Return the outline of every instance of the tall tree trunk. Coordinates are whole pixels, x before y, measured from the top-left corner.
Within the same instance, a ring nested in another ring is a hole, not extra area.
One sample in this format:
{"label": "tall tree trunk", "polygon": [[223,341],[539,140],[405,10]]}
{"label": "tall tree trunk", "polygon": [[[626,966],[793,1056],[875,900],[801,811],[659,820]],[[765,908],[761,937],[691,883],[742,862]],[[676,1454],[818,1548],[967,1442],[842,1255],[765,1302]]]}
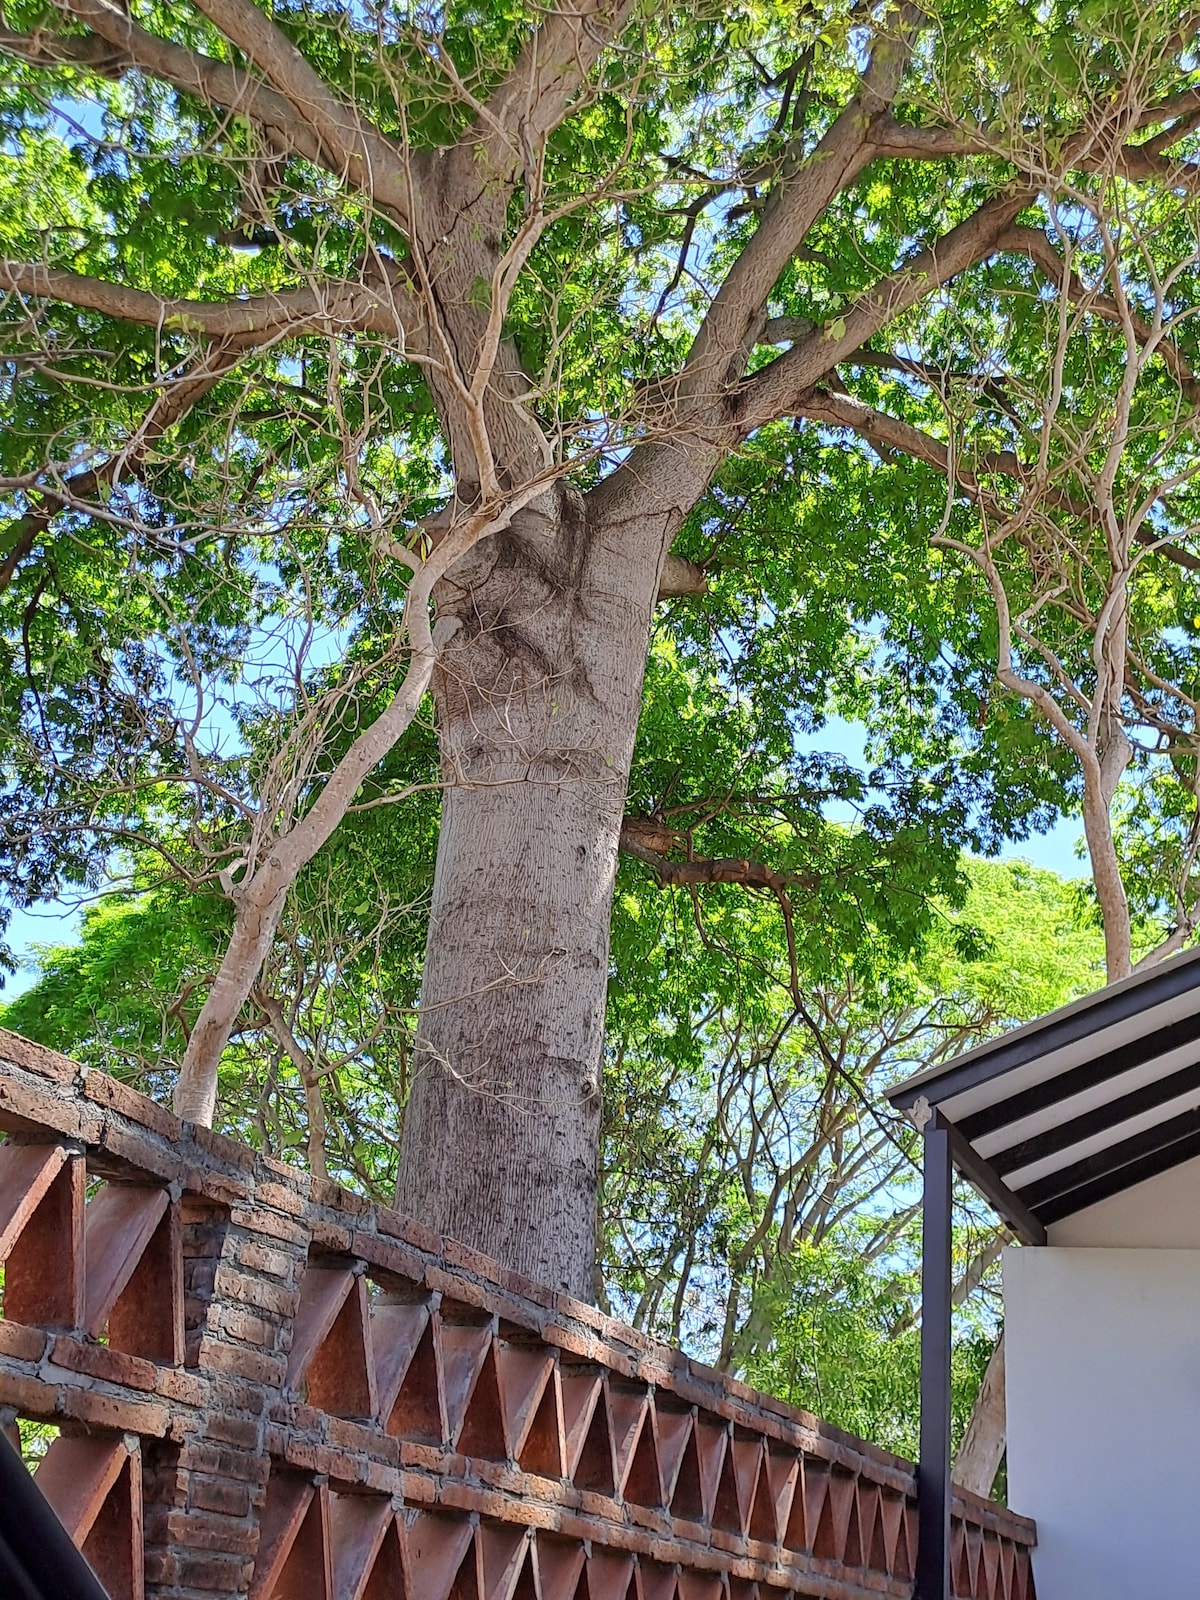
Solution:
{"label": "tall tree trunk", "polygon": [[635,540],[588,524],[576,491],[561,485],[542,508],[525,514],[457,567],[438,595],[439,620],[453,614],[463,625],[443,656],[434,682],[446,792],[421,998],[422,1011],[395,1203],[407,1213],[551,1287],[588,1299],[593,1291],[595,1199],[611,897],[654,598],[669,533]]}

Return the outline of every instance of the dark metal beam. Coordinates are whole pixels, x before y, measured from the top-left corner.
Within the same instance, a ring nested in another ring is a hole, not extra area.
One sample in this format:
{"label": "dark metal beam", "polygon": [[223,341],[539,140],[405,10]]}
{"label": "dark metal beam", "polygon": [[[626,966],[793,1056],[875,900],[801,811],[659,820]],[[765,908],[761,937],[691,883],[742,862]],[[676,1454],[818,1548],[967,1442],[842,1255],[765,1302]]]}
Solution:
{"label": "dark metal beam", "polygon": [[918,1543],[915,1600],[950,1600],[951,1422],[952,1199],[953,1181],[950,1129],[934,1112],[924,1126],[924,1188],[922,1218],[922,1294],[919,1459],[917,1477],[918,1499]]}
{"label": "dark metal beam", "polygon": [[1200,1131],[1194,1131],[1183,1137],[1172,1140],[1069,1190],[1039,1205],[1039,1212],[1050,1225],[1200,1156]]}
{"label": "dark metal beam", "polygon": [[1075,1068],[1052,1076],[1041,1082],[961,1119],[959,1125],[966,1136],[973,1140],[1088,1091],[1181,1048],[1200,1043],[1200,1013],[1199,1009],[1196,1014],[1158,1028],[1150,1027],[1138,1038],[1103,1053]]}
{"label": "dark metal beam", "polygon": [[989,1155],[987,1161],[1002,1176],[1045,1159],[1147,1112],[1200,1088],[1200,1061],[1141,1087],[1049,1129]]}
{"label": "dark metal beam", "polygon": [[988,1161],[974,1149],[955,1126],[946,1124],[949,1133],[953,1162],[963,1176],[967,1178],[1023,1243],[1031,1245],[1046,1245],[1047,1237],[1044,1225],[1021,1197],[1010,1190]]}
{"label": "dark metal beam", "polygon": [[1098,992],[1094,997],[1018,1029],[995,1046],[985,1046],[935,1075],[920,1075],[888,1092],[888,1098],[900,1109],[910,1109],[922,1096],[932,1105],[988,1083],[1010,1071],[1087,1038],[1104,1029],[1140,1015],[1200,987],[1200,950],[1165,962],[1147,972]]}
{"label": "dark metal beam", "polygon": [[1200,1110],[1193,1110],[1117,1141],[1042,1178],[1021,1186],[1020,1193],[1026,1204],[1039,1211],[1044,1204],[1063,1198],[1110,1176],[1123,1175],[1122,1187],[1130,1187],[1140,1179],[1129,1175],[1138,1170],[1143,1158],[1152,1158],[1200,1133]]}

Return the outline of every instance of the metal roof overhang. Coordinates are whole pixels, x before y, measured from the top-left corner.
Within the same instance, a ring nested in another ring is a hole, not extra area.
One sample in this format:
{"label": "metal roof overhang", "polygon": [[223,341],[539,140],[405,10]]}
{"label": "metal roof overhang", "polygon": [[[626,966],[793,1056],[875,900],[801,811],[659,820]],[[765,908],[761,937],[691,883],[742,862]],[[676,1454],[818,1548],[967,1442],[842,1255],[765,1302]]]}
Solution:
{"label": "metal roof overhang", "polygon": [[1200,1155],[1200,949],[1136,974],[910,1079],[888,1092],[892,1104],[922,1119],[927,1106],[948,1131],[953,1162],[1026,1243],[1045,1243],[1046,1227]]}

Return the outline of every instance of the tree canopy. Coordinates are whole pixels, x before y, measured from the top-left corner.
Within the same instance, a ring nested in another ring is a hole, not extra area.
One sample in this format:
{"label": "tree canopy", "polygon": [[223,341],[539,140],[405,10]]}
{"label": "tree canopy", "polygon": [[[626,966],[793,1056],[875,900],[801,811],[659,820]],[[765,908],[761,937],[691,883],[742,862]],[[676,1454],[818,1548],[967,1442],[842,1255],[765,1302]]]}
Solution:
{"label": "tree canopy", "polygon": [[[549,1283],[592,1292],[598,1188],[603,1077],[652,1107],[675,1071],[735,1096],[711,1155],[728,1195],[741,1117],[783,1062],[809,1085],[781,1118],[828,1116],[812,1083],[904,1022],[938,960],[980,961],[967,858],[1081,812],[1110,976],[1189,941],[1197,924],[1196,268],[1200,79],[1194,14],[1152,3],[782,3],[360,6],[245,0],[16,0],[2,21],[1,269],[0,872],[11,904],[72,892],[101,895],[79,952],[57,955],[15,1016],[141,1071],[192,1120],[225,1119],[375,1187],[395,1177],[398,1203]],[[676,1328],[689,1277],[666,1240],[630,1236],[625,1293]],[[748,1299],[730,1299],[729,1356],[754,1310],[762,1240],[798,1225],[750,1199],[727,1248],[747,1248]],[[822,751],[821,727],[836,714],[869,730],[862,766]],[[685,1107],[686,1143],[711,1139]]]}

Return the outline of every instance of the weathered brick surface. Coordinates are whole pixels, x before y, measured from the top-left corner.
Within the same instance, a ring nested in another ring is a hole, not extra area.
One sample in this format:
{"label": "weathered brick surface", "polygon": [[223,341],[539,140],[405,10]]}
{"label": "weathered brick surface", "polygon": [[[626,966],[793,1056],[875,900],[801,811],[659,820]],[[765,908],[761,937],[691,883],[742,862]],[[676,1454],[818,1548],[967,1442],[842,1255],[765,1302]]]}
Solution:
{"label": "weathered brick surface", "polygon": [[[61,1425],[67,1451],[81,1431],[135,1449],[142,1471],[115,1479],[103,1516],[143,1518],[146,1595],[165,1600],[285,1593],[326,1600],[325,1541],[336,1593],[357,1595],[414,1592],[440,1600],[457,1593],[498,1600],[521,1594],[752,1600],[785,1593],[847,1599],[910,1596],[916,1532],[912,1465],[720,1374],[403,1217],[175,1117],[123,1086],[0,1030],[0,1129],[17,1141],[69,1139],[85,1151],[89,1175],[142,1188],[111,1196],[103,1237],[80,1216],[62,1220],[61,1259],[81,1259],[90,1326],[55,1330],[0,1321],[0,1406]],[[989,1600],[1032,1600],[1030,1523],[965,1494],[955,1499],[954,1593]],[[34,1163],[0,1147],[0,1201],[45,1229],[37,1198],[10,1192]],[[152,1251],[140,1199],[166,1189],[166,1218]],[[165,1270],[163,1239],[177,1255]]]}

